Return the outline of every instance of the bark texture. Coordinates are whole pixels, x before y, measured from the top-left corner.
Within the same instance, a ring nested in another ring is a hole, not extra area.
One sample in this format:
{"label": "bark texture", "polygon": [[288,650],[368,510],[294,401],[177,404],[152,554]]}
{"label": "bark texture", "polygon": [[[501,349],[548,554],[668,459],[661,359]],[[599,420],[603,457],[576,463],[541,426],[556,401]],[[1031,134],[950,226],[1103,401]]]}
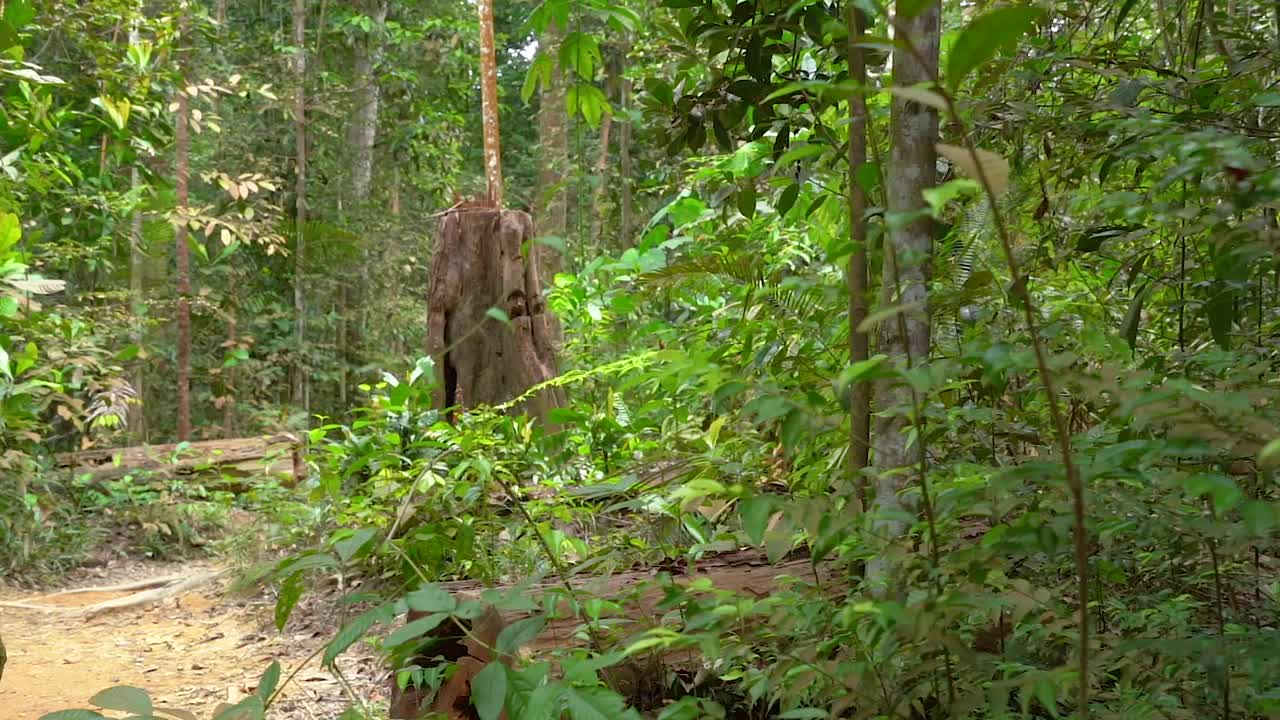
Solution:
{"label": "bark texture", "polygon": [[296,89],[294,101],[294,117],[296,184],[296,234],[294,254],[294,308],[295,352],[292,382],[292,403],[305,411],[309,411],[306,375],[306,322],[305,265],[307,209],[307,179],[306,98],[305,83],[307,63],[305,50],[306,0],[293,0],[293,42],[296,49],[294,64]]}
{"label": "bark texture", "polygon": [[352,152],[352,167],[351,188],[353,204],[358,208],[369,198],[374,164],[374,148],[378,131],[378,117],[381,95],[376,70],[381,60],[382,48],[381,32],[387,16],[388,6],[386,0],[367,0],[361,8],[373,21],[374,31],[364,36],[356,43],[354,72],[357,84],[355,96],[355,104],[349,129],[349,142]]}
{"label": "bark texture", "polygon": [[[568,146],[564,80],[558,61],[562,31],[553,21],[541,40],[546,53],[556,60],[552,65],[551,82],[543,91],[538,112],[540,149],[537,188],[534,211],[540,235],[563,238],[567,235],[567,202],[563,187],[568,155]],[[539,268],[541,276],[550,282],[562,268],[562,256],[556,249],[543,246],[539,252]]]}
{"label": "bark texture", "polygon": [[[543,304],[537,262],[526,262],[520,251],[526,245],[535,256],[541,248],[533,243],[533,224],[527,213],[484,207],[463,207],[444,214],[440,220],[428,290],[428,352],[435,361],[438,387],[436,397],[437,407],[468,406],[505,403],[557,374],[552,329],[554,320]],[[550,389],[532,398],[525,409],[545,422],[550,409],[562,403],[562,392]],[[501,308],[511,320],[510,328],[487,315],[489,308]]]}
{"label": "bark texture", "polygon": [[[631,152],[632,128],[629,111],[631,99],[632,84],[630,79],[624,76],[621,81],[619,92],[619,103],[621,114],[617,121],[619,125],[618,140],[619,170],[621,176],[619,180],[620,232],[620,247],[630,246],[633,232],[632,160]],[[624,59],[629,53],[629,47],[624,50]]]}
{"label": "bark texture", "polygon": [[488,198],[491,205],[500,209],[503,201],[503,185],[501,163],[499,114],[496,50],[494,32],[494,9],[493,0],[479,0],[478,5],[480,24],[482,109],[485,171],[488,184]]}
{"label": "bark texture", "polygon": [[[910,305],[910,309],[880,323],[878,330],[879,350],[901,369],[926,361],[930,346],[927,294],[932,246],[932,223],[926,216],[888,231],[881,294],[882,307]],[[877,384],[876,395],[879,414],[874,425],[874,461],[879,471],[873,505],[877,535],[890,545],[898,542],[908,529],[900,492],[918,459],[919,444],[907,447],[913,401],[910,386],[890,379]],[[889,212],[900,217],[924,208],[923,191],[936,183],[936,145],[939,121],[933,108],[895,96],[891,108],[891,158],[888,166],[887,201]],[[908,36],[920,58],[905,49],[895,49],[893,56],[893,83],[897,86],[910,86],[929,81],[937,73],[941,3],[934,2],[910,19],[897,18],[897,32]],[[874,586],[885,584],[893,552],[880,553],[868,565],[868,577]]]}
{"label": "bark texture", "polygon": [[189,98],[186,93],[186,51],[189,46],[187,35],[189,23],[184,11],[180,21],[179,67],[182,79],[179,84],[175,133],[176,209],[181,221],[175,227],[175,242],[177,306],[176,391],[177,415],[176,436],[179,441],[188,441],[191,435],[191,329],[190,300],[192,293],[188,239],[187,215],[189,211]]}
{"label": "bark texture", "polygon": [[[847,268],[849,299],[848,316],[850,331],[849,357],[852,364],[869,359],[869,339],[867,333],[857,330],[868,315],[867,223],[864,217],[868,203],[864,188],[856,181],[857,173],[867,162],[867,132],[868,112],[865,95],[856,92],[850,100],[849,110],[848,177],[850,238],[854,246]],[[865,381],[853,385],[851,399],[851,432],[849,442],[849,467],[855,482],[861,484],[860,475],[869,463],[871,385]],[[848,9],[849,39],[847,47],[850,79],[857,87],[867,84],[864,50],[857,43],[864,30],[865,23],[861,12],[850,4]],[[866,505],[865,492],[859,492],[860,500]]]}

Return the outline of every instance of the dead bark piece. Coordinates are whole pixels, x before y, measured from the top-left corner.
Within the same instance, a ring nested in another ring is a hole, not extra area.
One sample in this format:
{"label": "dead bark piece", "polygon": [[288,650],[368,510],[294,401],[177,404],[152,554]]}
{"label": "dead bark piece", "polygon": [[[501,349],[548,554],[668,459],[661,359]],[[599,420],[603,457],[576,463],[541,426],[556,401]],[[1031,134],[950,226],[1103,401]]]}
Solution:
{"label": "dead bark piece", "polygon": [[[532,220],[525,212],[463,205],[441,216],[429,284],[428,352],[436,362],[437,383],[436,407],[494,405],[509,401],[557,375],[551,317],[545,306],[537,264]],[[545,423],[550,409],[563,403],[561,390],[544,390],[528,401],[525,410]],[[509,326],[490,316],[491,307],[503,311],[510,320]]]}
{"label": "dead bark piece", "polygon": [[167,575],[148,579],[107,586],[92,586],[65,590],[32,598],[36,601],[78,594],[97,593],[112,593],[138,591],[167,586],[179,582],[188,577],[188,575]]}
{"label": "dead bark piece", "polygon": [[81,609],[77,614],[87,620],[112,611],[145,605],[187,592],[211,583],[227,571],[217,570],[198,574],[176,583],[95,604]]}

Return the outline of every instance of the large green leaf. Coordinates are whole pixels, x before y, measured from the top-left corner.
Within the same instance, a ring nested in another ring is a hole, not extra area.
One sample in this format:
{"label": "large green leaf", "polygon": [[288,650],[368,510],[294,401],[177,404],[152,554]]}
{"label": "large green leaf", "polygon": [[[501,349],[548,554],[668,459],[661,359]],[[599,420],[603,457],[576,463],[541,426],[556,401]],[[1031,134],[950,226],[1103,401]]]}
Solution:
{"label": "large green leaf", "polygon": [[71,709],[53,712],[41,716],[38,720],[105,720],[104,716],[94,711],[82,709]]}
{"label": "large green leaf", "polygon": [[992,58],[998,53],[1011,51],[1019,38],[1044,14],[1040,8],[1026,6],[1000,7],[973,20],[960,34],[950,52],[947,65],[947,83],[954,91],[969,73]]}
{"label": "large green leaf", "polygon": [[153,705],[149,696],[145,691],[135,687],[127,686],[118,686],[101,691],[90,698],[89,703],[102,709],[121,711],[146,717],[153,715]]}
{"label": "large green leaf", "polygon": [[496,641],[496,650],[499,655],[510,655],[534,640],[545,626],[548,618],[542,614],[527,618],[521,619],[503,628]]}
{"label": "large green leaf", "polygon": [[476,708],[480,720],[497,720],[505,704],[507,681],[506,668],[500,661],[493,661],[484,667],[471,681],[471,699]]}
{"label": "large green leaf", "polygon": [[388,622],[394,615],[392,604],[385,604],[366,611],[349,621],[333,639],[326,648],[323,657],[323,666],[330,667],[339,655],[346,651],[349,647],[362,638],[377,624]]}
{"label": "large green leaf", "polygon": [[383,644],[389,647],[394,647],[418,638],[433,630],[449,617],[448,613],[435,613],[430,615],[413,620],[409,622],[386,637]]}

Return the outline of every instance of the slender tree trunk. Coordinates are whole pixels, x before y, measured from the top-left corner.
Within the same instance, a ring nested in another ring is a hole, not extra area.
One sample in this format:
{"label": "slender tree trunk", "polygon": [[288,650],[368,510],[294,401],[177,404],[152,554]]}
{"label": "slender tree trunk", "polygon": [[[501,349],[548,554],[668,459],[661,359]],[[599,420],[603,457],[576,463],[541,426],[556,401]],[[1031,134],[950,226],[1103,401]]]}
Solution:
{"label": "slender tree trunk", "polygon": [[[619,105],[621,110],[618,145],[620,180],[619,184],[620,228],[620,237],[622,244],[629,244],[632,240],[633,227],[632,160],[631,154],[632,126],[629,113],[632,87],[631,80],[624,75],[621,79]],[[629,51],[629,45],[624,51],[624,60]]]}
{"label": "slender tree trunk", "polygon": [[[849,295],[848,317],[850,330],[849,358],[851,363],[863,362],[869,358],[869,337],[858,329],[868,315],[867,223],[864,217],[868,202],[865,190],[857,180],[857,171],[867,163],[867,135],[868,112],[865,94],[858,92],[851,97],[849,108],[850,118],[848,152],[848,178],[850,239],[854,248],[848,263],[847,280]],[[859,497],[865,510],[867,497],[861,474],[869,463],[871,384],[859,381],[851,390],[851,434],[849,440],[849,469],[859,489]],[[855,42],[863,33],[864,19],[861,11],[848,2],[848,57],[850,81],[859,87],[867,84],[864,50]]]}
{"label": "slender tree trunk", "polygon": [[501,160],[499,115],[500,110],[498,94],[496,49],[494,31],[494,0],[479,0],[478,7],[480,28],[482,105],[485,173],[488,185],[488,200],[493,207],[501,208],[503,200],[503,186]]}
{"label": "slender tree trunk", "polygon": [[307,173],[306,94],[305,88],[306,70],[305,36],[306,26],[306,0],[293,0],[293,41],[296,51],[294,62],[296,90],[294,109],[294,122],[296,157],[296,239],[294,261],[294,292],[295,358],[293,372],[292,403],[309,415],[309,404],[307,395],[305,326],[306,322],[305,263],[307,211]]}
{"label": "slender tree trunk", "polygon": [[[144,293],[145,255],[143,251],[143,214],[136,206],[131,215],[129,257],[129,298],[131,325],[131,343],[140,350],[145,340],[146,299]],[[128,422],[133,442],[138,445],[145,444],[147,437],[145,407],[143,403],[145,386],[144,360],[140,354],[131,365],[131,385],[135,394],[134,401],[130,406]],[[130,170],[130,188],[135,200],[141,187],[141,173],[136,163]],[[140,37],[135,20],[129,32],[128,38],[131,46],[139,43]]]}
{"label": "slender tree trunk", "polygon": [[192,288],[188,239],[189,187],[189,99],[186,93],[187,60],[189,20],[184,9],[180,20],[178,57],[180,77],[177,99],[177,112],[175,133],[176,173],[176,210],[180,220],[175,227],[176,281],[177,297],[177,390],[176,394],[177,412],[176,436],[179,442],[190,440],[192,427],[191,408],[191,325],[190,302]]}
{"label": "slender tree trunk", "polygon": [[382,30],[388,11],[386,0],[373,0],[364,5],[363,9],[373,22],[374,30],[356,42],[354,75],[356,84],[355,105],[349,130],[349,143],[352,149],[352,161],[351,191],[352,203],[359,210],[370,194],[374,162],[374,148],[377,135],[380,100],[380,87],[376,73],[381,58]]}
{"label": "slender tree trunk", "polygon": [[[362,8],[373,22],[373,31],[357,41],[355,63],[356,97],[349,129],[349,143],[352,150],[351,198],[355,212],[362,213],[366,210],[371,191],[375,157],[375,148],[379,127],[380,89],[377,71],[382,55],[383,30],[389,6],[385,0],[369,0]],[[362,308],[367,305],[371,286],[370,268],[372,264],[367,246],[362,246],[358,284],[353,294],[345,283],[340,285],[338,297],[339,311],[339,361],[338,396],[340,409],[346,410],[350,367],[356,363],[356,356],[362,346],[363,324],[350,322],[349,316],[353,306]]]}
{"label": "slender tree trunk", "polygon": [[[553,59],[550,84],[542,91],[539,110],[539,133],[540,147],[535,216],[539,235],[565,238],[567,231],[567,200],[563,181],[568,162],[568,144],[564,81],[558,60],[562,31],[553,21],[540,40],[545,52]],[[561,254],[553,248],[542,246],[538,251],[540,276],[550,285],[564,264]]]}
{"label": "slender tree trunk", "polygon": [[[143,216],[140,209],[135,209],[131,214],[130,235],[129,287],[131,325],[131,342],[140,350],[145,340],[146,301],[144,291],[145,255],[143,251]],[[140,356],[133,361],[131,376],[131,384],[136,396],[129,410],[129,424],[135,445],[145,444],[147,437],[145,408],[143,402],[145,387],[145,362]],[[141,186],[140,171],[136,166],[131,169],[130,177],[131,189],[136,193]]]}
{"label": "slender tree trunk", "polygon": [[[600,146],[594,174],[597,182],[593,195],[591,227],[589,236],[597,248],[601,247],[602,236],[605,225],[604,221],[607,214],[608,189],[607,184],[609,172],[608,167],[612,122],[613,118],[611,114],[606,113],[602,118],[599,138]],[[612,78],[608,85],[612,86],[616,84]]]}
{"label": "slender tree trunk", "polygon": [[[886,239],[881,302],[883,307],[910,305],[911,309],[881,322],[878,329],[879,350],[902,371],[927,360],[931,340],[926,297],[932,248],[932,223],[927,215],[908,223],[891,227]],[[877,384],[876,395],[880,412],[874,432],[874,461],[879,471],[872,511],[876,513],[875,528],[882,541],[898,543],[908,530],[899,493],[916,459],[907,444],[913,402],[910,386],[890,378]],[[924,207],[922,192],[936,184],[937,113],[928,106],[895,96],[891,106],[891,153],[887,183],[888,213],[899,216],[916,213]],[[902,88],[929,81],[937,72],[941,8],[939,2],[933,2],[911,19],[898,19],[896,26],[910,37],[927,66],[903,48],[893,53],[893,84]],[[883,587],[888,580],[889,556],[882,552],[868,564],[868,577],[874,587]]]}

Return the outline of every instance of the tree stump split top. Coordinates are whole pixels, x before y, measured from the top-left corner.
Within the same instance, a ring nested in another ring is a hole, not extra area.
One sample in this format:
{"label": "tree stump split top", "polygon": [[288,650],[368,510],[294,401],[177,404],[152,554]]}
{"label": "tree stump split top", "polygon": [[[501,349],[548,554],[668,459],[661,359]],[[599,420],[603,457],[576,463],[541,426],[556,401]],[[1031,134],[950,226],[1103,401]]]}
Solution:
{"label": "tree stump split top", "polygon": [[[525,212],[487,207],[461,206],[441,215],[431,266],[428,303],[428,352],[436,362],[436,406],[442,408],[500,404],[516,398],[534,386],[557,376],[553,317],[547,312],[537,267],[532,219]],[[554,389],[541,392],[527,402],[527,412],[546,423],[549,410],[562,403],[562,393]],[[489,315],[490,308],[500,308],[510,320],[510,327]]]}

